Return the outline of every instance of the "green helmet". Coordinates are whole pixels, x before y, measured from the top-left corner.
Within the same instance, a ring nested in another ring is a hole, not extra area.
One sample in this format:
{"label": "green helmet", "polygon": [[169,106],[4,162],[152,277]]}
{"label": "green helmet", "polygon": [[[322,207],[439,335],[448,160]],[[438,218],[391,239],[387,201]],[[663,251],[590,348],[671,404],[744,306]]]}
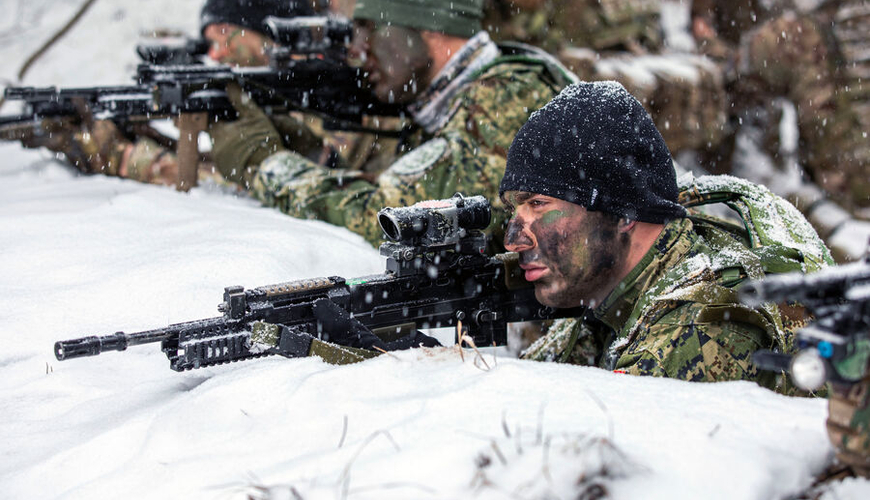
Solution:
{"label": "green helmet", "polygon": [[378,24],[386,24],[439,32],[450,35],[465,37],[470,37],[482,30],[481,21],[483,15],[482,0],[357,0],[353,16],[357,20],[368,20]]}

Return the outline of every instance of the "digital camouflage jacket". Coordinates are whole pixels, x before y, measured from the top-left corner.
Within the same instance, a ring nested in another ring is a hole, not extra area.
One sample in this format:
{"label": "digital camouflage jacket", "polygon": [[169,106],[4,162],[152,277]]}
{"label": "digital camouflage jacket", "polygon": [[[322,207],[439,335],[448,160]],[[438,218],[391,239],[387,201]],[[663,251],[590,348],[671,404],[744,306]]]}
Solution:
{"label": "digital camouflage jacket", "polygon": [[796,209],[764,188],[734,177],[718,176],[695,179],[690,176],[681,179],[681,202],[688,207],[721,201],[736,209],[744,223],[743,227],[692,210],[690,218],[669,222],[655,243],[639,263],[604,301],[584,317],[556,321],[545,335],[522,354],[525,359],[566,362],[599,367],[631,374],[662,376],[692,381],[753,380],[766,387],[792,393],[783,378],[769,372],[759,372],[751,362],[751,354],[760,349],[794,350],[794,329],[804,320],[771,303],[755,310],[740,304],[735,287],[749,278],[759,279],[766,274],[798,270],[810,272],[831,264],[830,254],[807,222]]}
{"label": "digital camouflage jacket", "polygon": [[[269,157],[261,164],[253,183],[253,194],[264,203],[296,217],[318,219],[349,228],[377,245],[383,237],[376,218],[377,211],[386,206],[406,206],[422,200],[447,198],[459,191],[484,195],[493,204],[493,219],[489,233],[499,233],[505,214],[497,191],[504,171],[507,151],[514,136],[532,112],[543,106],[575,77],[544,53],[531,48],[510,47],[516,53],[510,54],[499,48],[482,32],[456,54],[413,108],[412,115],[420,128],[410,140],[411,149],[371,182],[361,172],[321,167],[293,152],[280,152]],[[494,234],[493,240],[501,242],[501,234]]]}

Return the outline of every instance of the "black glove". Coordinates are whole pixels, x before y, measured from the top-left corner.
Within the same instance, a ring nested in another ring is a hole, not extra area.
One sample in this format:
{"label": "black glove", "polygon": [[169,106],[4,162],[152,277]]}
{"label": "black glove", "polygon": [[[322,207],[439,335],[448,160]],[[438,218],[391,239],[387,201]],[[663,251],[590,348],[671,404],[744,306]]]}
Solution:
{"label": "black glove", "polygon": [[354,318],[345,310],[326,298],[322,298],[315,301],[312,307],[318,330],[321,334],[323,340],[350,347],[360,348],[372,350],[378,349],[386,351],[401,350],[419,346],[430,347],[442,346],[437,340],[420,332],[386,343],[376,336],[360,322]]}

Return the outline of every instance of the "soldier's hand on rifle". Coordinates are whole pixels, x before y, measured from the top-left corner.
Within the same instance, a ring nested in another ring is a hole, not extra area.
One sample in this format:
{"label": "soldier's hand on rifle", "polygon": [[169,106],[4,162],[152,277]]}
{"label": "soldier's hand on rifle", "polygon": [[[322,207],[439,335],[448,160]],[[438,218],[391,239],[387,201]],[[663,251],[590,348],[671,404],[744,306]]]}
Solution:
{"label": "soldier's hand on rifle", "polygon": [[387,351],[400,350],[421,346],[428,347],[435,347],[441,345],[437,340],[420,332],[407,336],[392,342],[385,342],[376,336],[360,322],[350,316],[348,312],[327,298],[315,300],[312,307],[314,316],[317,320],[318,328],[323,340],[345,346],[373,350]]}
{"label": "soldier's hand on rifle", "polygon": [[280,134],[263,110],[235,83],[229,83],[226,89],[227,96],[238,113],[238,119],[234,121],[218,121],[210,124],[209,133],[213,141],[212,156],[216,167],[226,179],[242,184],[249,180],[246,175],[251,167],[255,167],[269,155],[285,149]]}
{"label": "soldier's hand on rifle", "polygon": [[20,140],[25,147],[32,148],[45,147],[52,151],[64,154],[70,163],[84,173],[105,173],[111,175],[119,175],[126,158],[132,148],[131,142],[123,136],[113,122],[106,120],[94,120],[89,128],[84,122],[77,124],[65,119],[49,118],[42,120],[40,128],[31,128],[32,132],[21,135]]}

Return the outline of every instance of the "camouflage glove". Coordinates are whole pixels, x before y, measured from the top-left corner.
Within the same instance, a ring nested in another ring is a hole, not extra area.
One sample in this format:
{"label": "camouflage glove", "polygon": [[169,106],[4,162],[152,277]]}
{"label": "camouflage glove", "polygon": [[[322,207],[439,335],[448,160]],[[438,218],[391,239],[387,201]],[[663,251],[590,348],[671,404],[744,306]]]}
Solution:
{"label": "camouflage glove", "polygon": [[120,132],[112,121],[106,120],[95,120],[90,128],[85,123],[75,124],[65,119],[43,119],[40,128],[31,129],[29,133],[21,133],[20,140],[25,147],[32,148],[45,147],[52,151],[64,154],[70,163],[82,172],[89,173],[103,173],[109,175],[119,175],[127,152],[131,144]]}
{"label": "camouflage glove", "polygon": [[212,157],[217,168],[226,179],[243,185],[250,181],[255,167],[268,156],[276,152],[285,150],[280,134],[266,115],[236,83],[227,84],[226,93],[238,114],[238,119],[234,121],[218,121],[210,125],[209,132],[213,142]]}

